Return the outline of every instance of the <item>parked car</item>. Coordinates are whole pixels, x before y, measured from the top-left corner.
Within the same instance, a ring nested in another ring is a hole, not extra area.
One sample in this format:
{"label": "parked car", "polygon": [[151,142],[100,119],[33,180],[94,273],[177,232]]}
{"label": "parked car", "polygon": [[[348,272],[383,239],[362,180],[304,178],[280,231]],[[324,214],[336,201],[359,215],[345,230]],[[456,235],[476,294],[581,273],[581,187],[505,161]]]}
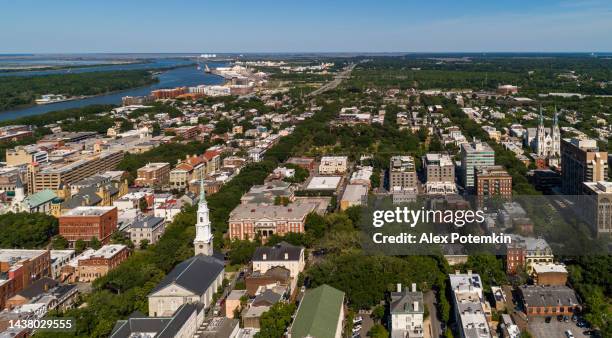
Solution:
{"label": "parked car", "polygon": [[561,322],[563,321],[563,315],[558,315],[557,318],[558,321]]}
{"label": "parked car", "polygon": [[565,334],[567,338],[574,338],[574,337],[573,333],[569,330],[565,331]]}
{"label": "parked car", "polygon": [[361,325],[355,325],[357,326],[353,327],[352,331],[354,332],[352,333],[356,333],[360,332],[360,331],[362,327]]}
{"label": "parked car", "polygon": [[360,316],[356,316],[353,320],[353,324],[357,324],[362,322],[363,320],[364,319]]}
{"label": "parked car", "polygon": [[545,318],[545,323],[550,323],[552,319],[552,317],[548,316]]}

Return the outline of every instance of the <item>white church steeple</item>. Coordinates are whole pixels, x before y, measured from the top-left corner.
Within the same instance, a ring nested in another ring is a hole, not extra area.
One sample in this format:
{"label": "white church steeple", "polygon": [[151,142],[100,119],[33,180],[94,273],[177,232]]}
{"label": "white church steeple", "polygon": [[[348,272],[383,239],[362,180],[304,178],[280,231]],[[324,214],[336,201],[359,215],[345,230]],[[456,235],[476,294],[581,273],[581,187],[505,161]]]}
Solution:
{"label": "white church steeple", "polygon": [[213,239],[209,217],[209,211],[206,200],[204,182],[203,178],[200,179],[200,194],[197,213],[196,232],[194,243],[194,247],[195,255],[202,254],[209,256],[213,255]]}

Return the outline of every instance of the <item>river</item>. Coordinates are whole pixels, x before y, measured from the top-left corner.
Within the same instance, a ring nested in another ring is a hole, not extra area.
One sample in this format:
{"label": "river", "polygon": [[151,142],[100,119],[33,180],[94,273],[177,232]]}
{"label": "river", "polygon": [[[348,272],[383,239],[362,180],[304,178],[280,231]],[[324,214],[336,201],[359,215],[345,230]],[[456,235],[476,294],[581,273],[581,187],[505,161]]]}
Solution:
{"label": "river", "polygon": [[[147,95],[153,90],[163,88],[171,88],[181,86],[195,86],[203,84],[209,85],[218,84],[222,84],[224,81],[222,77],[215,75],[206,73],[202,70],[197,70],[196,66],[186,66],[165,71],[157,75],[159,82],[151,85],[77,100],[67,101],[50,104],[33,106],[0,112],[0,121],[8,120],[26,116],[37,115],[53,111],[80,107],[97,104],[120,104],[123,96],[140,96]],[[75,68],[73,72],[118,70],[147,69],[154,65],[158,67],[166,67],[180,66],[183,62],[188,63],[193,62],[186,60],[154,60],[154,62],[143,64],[109,65],[81,68]],[[209,62],[208,64],[210,68],[226,66],[227,63]],[[26,72],[31,76],[43,75],[52,72],[58,72],[58,70],[40,71],[41,74],[32,74],[33,72]],[[21,75],[19,71],[11,75]]]}

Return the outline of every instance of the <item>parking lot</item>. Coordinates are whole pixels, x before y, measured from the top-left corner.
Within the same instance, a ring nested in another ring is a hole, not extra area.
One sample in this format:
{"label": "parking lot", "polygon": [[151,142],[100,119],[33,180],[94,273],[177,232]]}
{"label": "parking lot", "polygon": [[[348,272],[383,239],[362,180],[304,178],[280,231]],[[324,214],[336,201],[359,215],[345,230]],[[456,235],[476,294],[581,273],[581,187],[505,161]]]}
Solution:
{"label": "parking lot", "polygon": [[367,337],[367,334],[373,325],[374,323],[369,314],[365,312],[361,312],[356,316],[361,316],[363,320],[362,320],[361,324],[358,324],[361,326],[361,330],[358,332],[353,333],[353,337],[359,334],[359,336],[363,338]]}
{"label": "parking lot", "polygon": [[533,336],[535,338],[567,338],[564,331],[570,330],[573,334],[575,338],[581,338],[590,337],[583,334],[586,329],[577,327],[576,322],[568,321],[570,322],[560,322],[553,316],[550,323],[546,323],[544,317],[530,317],[528,325],[529,331]]}

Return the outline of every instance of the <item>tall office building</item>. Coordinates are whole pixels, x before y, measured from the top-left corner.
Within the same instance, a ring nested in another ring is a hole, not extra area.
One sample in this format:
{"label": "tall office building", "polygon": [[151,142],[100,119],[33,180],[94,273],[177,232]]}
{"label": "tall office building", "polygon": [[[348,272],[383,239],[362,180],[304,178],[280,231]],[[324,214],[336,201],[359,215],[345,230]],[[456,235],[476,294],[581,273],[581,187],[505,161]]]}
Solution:
{"label": "tall office building", "polygon": [[390,190],[416,190],[418,181],[416,172],[415,162],[413,156],[394,156],[390,158],[389,177],[389,184]]}
{"label": "tall office building", "polygon": [[451,158],[448,154],[427,153],[423,158],[423,165],[425,169],[426,181],[426,192],[429,194],[448,194],[456,192],[455,177],[455,166]]}
{"label": "tall office building", "polygon": [[583,203],[580,203],[580,207],[587,221],[592,227],[597,236],[606,235],[612,235],[612,182],[598,181],[600,182],[587,182],[583,183],[583,192],[585,196],[581,199]]}
{"label": "tall office building", "polygon": [[461,145],[461,151],[462,183],[466,189],[471,189],[475,187],[474,175],[476,168],[481,167],[493,166],[495,163],[495,152],[488,144],[475,139],[472,143],[466,143]]}
{"label": "tall office building", "polygon": [[599,151],[596,140],[588,139],[573,138],[571,139],[563,139],[561,145],[562,159],[561,157],[562,173],[561,181],[563,193],[569,195],[581,195],[583,192],[583,182],[592,182],[605,181],[608,177],[608,152]]}

